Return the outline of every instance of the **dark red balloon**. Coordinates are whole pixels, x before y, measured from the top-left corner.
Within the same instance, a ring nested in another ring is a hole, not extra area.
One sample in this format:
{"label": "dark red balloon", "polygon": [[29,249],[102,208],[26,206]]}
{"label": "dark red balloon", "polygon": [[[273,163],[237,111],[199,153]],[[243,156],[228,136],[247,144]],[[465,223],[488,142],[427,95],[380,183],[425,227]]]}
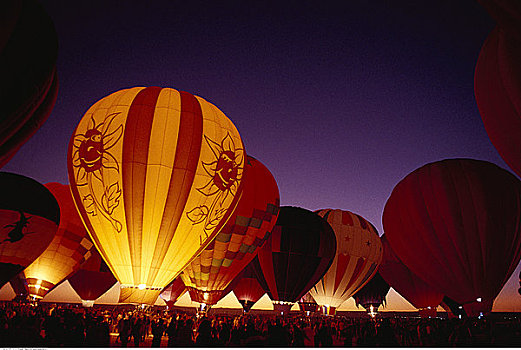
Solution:
{"label": "dark red balloon", "polygon": [[487,11],[496,22],[503,28],[513,35],[517,36],[519,41],[521,38],[521,2],[518,0],[477,0]]}
{"label": "dark red balloon", "polygon": [[180,277],[178,277],[171,282],[168,286],[164,288],[160,295],[160,296],[165,302],[169,308],[173,307],[176,301],[186,292],[187,288]]}
{"label": "dark red balloon", "polygon": [[381,305],[385,305],[386,300],[386,296],[390,289],[389,285],[382,277],[378,271],[369,282],[357,292],[353,296],[354,299],[357,306],[361,305],[363,307],[369,312],[372,308],[376,312]]}
{"label": "dark red balloon", "polygon": [[2,82],[0,86],[0,109],[2,113],[0,119],[0,167],[6,164],[16,152],[38,129],[48,117],[55,103],[58,89],[58,81],[55,67],[58,47],[57,36],[51,19],[45,12],[42,6],[33,0],[8,0],[2,6],[2,10],[6,11],[0,20],[0,75]]}
{"label": "dark red balloon", "polygon": [[[232,282],[229,286],[231,291],[233,292],[239,302],[242,306],[245,312],[248,312],[261,297],[266,293],[258,281],[254,272],[250,264],[246,266]],[[229,293],[223,294],[225,295]]]}
{"label": "dark red balloon", "polygon": [[421,315],[432,316],[436,314],[436,308],[442,302],[443,294],[428,284],[413,273],[396,255],[390,246],[385,234],[380,238],[384,249],[383,258],[378,270],[381,275],[387,283],[416,308],[420,310]]}
{"label": "dark red balloon", "polygon": [[521,257],[521,182],[509,172],[489,162],[467,159],[449,159],[425,165],[409,174],[396,185],[384,208],[383,223],[387,240],[399,259],[418,277],[439,289],[443,294],[469,309],[471,314],[489,311],[493,301],[515,269]]}
{"label": "dark red balloon", "polygon": [[252,266],[261,285],[268,294],[277,309],[280,302],[284,303],[281,309],[289,311],[290,305],[285,303],[295,303],[319,281],[329,268],[334,258],[336,251],[336,238],[331,226],[317,214],[305,209],[296,207],[281,207],[277,222],[264,246],[260,249],[257,256],[252,262]]}
{"label": "dark red balloon", "polygon": [[521,42],[515,39],[498,26],[488,36],[481,50],[476,66],[474,80],[474,89],[476,101],[487,133],[492,143],[502,158],[517,175],[521,176],[521,64]]}

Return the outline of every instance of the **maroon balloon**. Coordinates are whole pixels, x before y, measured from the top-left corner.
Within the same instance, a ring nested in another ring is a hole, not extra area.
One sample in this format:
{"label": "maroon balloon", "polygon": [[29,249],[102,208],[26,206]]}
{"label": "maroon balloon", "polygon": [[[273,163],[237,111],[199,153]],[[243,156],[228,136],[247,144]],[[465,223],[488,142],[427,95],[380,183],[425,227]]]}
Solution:
{"label": "maroon balloon", "polygon": [[492,143],[502,158],[517,175],[521,176],[521,64],[521,42],[515,39],[498,26],[490,34],[483,45],[476,65],[474,81],[474,90],[477,103],[486,131]]}
{"label": "maroon balloon", "polygon": [[357,308],[360,304],[363,307],[369,312],[371,305],[374,309],[375,312],[381,305],[385,305],[386,300],[386,296],[390,289],[389,285],[382,277],[378,271],[365,286],[353,295]]}
{"label": "maroon balloon", "polygon": [[305,209],[296,207],[281,207],[276,224],[269,238],[258,252],[257,256],[251,263],[260,284],[267,293],[274,303],[274,307],[283,311],[289,311],[291,304],[296,302],[316,284],[328,270],[336,253],[336,238],[331,226],[321,217],[317,214]]}
{"label": "maroon balloon", "polygon": [[187,288],[180,277],[178,277],[171,282],[168,286],[164,288],[160,295],[160,296],[165,302],[169,308],[173,307],[175,303],[187,290]]}
{"label": "maroon balloon", "polygon": [[467,159],[449,159],[425,165],[409,174],[396,185],[384,208],[383,223],[387,240],[399,259],[415,274],[437,288],[449,298],[469,309],[469,315],[490,311],[493,301],[515,269],[521,257],[521,182],[509,172],[489,162]]}
{"label": "maroon balloon", "polygon": [[110,289],[117,281],[108,267],[96,249],[92,249],[90,258],[81,266],[79,270],[72,275],[68,280],[72,287],[83,301],[94,301],[100,297]]}
{"label": "maroon balloon", "polygon": [[42,6],[33,0],[9,0],[3,2],[0,9],[3,13],[0,23],[0,73],[2,80],[0,87],[0,109],[2,113],[0,120],[0,167],[4,165],[13,157],[16,152],[38,129],[48,117],[56,101],[58,86],[58,81],[55,67],[57,55],[57,36],[51,19],[45,12]]}
{"label": "maroon balloon", "polygon": [[409,302],[420,311],[420,316],[435,316],[437,307],[442,302],[443,294],[415,275],[396,255],[389,244],[385,234],[380,238],[384,249],[383,258],[378,270],[381,275],[387,283]]}
{"label": "maroon balloon", "polygon": [[496,22],[503,28],[513,35],[517,36],[518,40],[521,39],[521,2],[518,0],[477,0],[487,11]]}
{"label": "maroon balloon", "polygon": [[250,263],[242,270],[239,274],[230,284],[223,295],[227,295],[229,291],[232,291],[243,308],[245,312],[248,312],[261,297],[266,293],[258,281]]}

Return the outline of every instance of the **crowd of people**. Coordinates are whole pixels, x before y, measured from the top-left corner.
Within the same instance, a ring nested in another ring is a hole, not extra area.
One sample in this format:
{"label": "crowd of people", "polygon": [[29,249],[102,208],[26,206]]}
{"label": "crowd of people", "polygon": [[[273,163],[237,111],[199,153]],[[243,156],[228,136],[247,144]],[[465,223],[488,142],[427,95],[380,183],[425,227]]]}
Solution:
{"label": "crowd of people", "polygon": [[521,346],[521,318],[490,317],[461,319],[380,317],[349,318],[342,316],[305,316],[301,314],[290,314],[285,317],[274,315],[245,314],[238,316],[215,315],[207,316],[171,310],[125,306],[86,308],[78,306],[41,304],[35,305],[4,302],[0,307],[0,344],[6,347],[138,347],[143,345],[148,337],[152,347],[166,346],[171,347],[223,347],[227,346],[238,347],[312,347],[353,346],[384,347],[413,346],[435,347],[464,346]]}

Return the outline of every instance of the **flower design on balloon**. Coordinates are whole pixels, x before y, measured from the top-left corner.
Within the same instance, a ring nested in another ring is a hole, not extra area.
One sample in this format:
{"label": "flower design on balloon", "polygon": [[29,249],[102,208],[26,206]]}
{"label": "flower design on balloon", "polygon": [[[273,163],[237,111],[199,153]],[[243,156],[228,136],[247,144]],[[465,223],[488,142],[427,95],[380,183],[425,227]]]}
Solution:
{"label": "flower design on balloon", "polygon": [[207,144],[211,150],[214,156],[214,160],[208,163],[202,162],[203,167],[210,178],[209,182],[205,186],[196,189],[206,197],[214,197],[210,206],[202,205],[194,208],[186,213],[188,218],[194,225],[199,224],[204,222],[204,230],[206,235],[216,227],[224,216],[228,208],[224,205],[226,200],[230,196],[235,197],[242,175],[244,159],[244,150],[236,147],[229,132],[220,144],[204,136]]}
{"label": "flower design on balloon", "polygon": [[84,134],[79,133],[74,136],[73,149],[73,166],[75,169],[75,174],[76,186],[81,187],[86,186],[88,190],[88,194],[84,195],[82,199],[87,214],[95,216],[99,213],[109,220],[118,233],[122,228],[122,224],[112,217],[113,212],[120,202],[121,190],[118,182],[107,183],[108,176],[107,172],[112,171],[119,172],[119,165],[113,155],[109,152],[121,138],[124,126],[120,125],[115,127],[113,121],[121,113],[112,113],[99,123],[97,123],[92,116]]}

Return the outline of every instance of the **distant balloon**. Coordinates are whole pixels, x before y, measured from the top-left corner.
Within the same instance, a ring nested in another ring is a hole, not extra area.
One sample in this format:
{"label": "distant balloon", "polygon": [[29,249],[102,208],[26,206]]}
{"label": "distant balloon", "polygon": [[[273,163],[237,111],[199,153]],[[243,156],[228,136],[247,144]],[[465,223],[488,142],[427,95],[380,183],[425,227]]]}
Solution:
{"label": "distant balloon", "polygon": [[314,312],[318,311],[319,306],[309,292],[308,292],[298,301],[299,307],[301,311],[308,312]]}
{"label": "distant balloon", "polygon": [[103,260],[96,248],[94,246],[89,250],[90,256],[71,277],[68,278],[69,283],[74,290],[81,298],[84,306],[92,306],[94,302],[109,290],[117,281],[105,262]]}
{"label": "distant balloon", "polygon": [[386,300],[386,296],[390,289],[389,284],[383,279],[381,275],[377,272],[365,286],[355,293],[353,297],[357,306],[361,305],[361,306],[365,308],[367,312],[372,313],[377,312],[379,307],[382,305],[385,305]]}
{"label": "distant balloon", "polygon": [[320,280],[332,264],[336,251],[336,242],[335,235],[330,225],[317,214],[305,209],[296,207],[281,207],[277,222],[264,246],[258,252],[257,259],[253,260],[252,265],[258,280],[273,302],[275,310],[289,311],[293,303],[297,302],[314,285]]}
{"label": "distant balloon", "polygon": [[229,218],[236,206],[242,190],[242,175],[245,161],[244,148],[240,136],[232,122],[215,106],[199,97],[169,88],[149,87],[136,87],[115,92],[95,103],[82,118],[70,141],[68,159],[69,178],[75,203],[95,245],[121,285],[120,303],[154,304],[162,289],[178,275],[216,236]]}
{"label": "distant balloon", "polygon": [[417,276],[405,265],[401,262],[392,249],[387,240],[385,233],[381,238],[384,252],[382,261],[379,267],[379,272],[386,282],[410,303],[419,310],[421,317],[436,316],[436,308],[442,302],[443,294],[422,280]]}
{"label": "distant balloon", "polygon": [[498,26],[488,36],[481,50],[476,66],[474,80],[474,88],[476,101],[487,133],[492,143],[502,158],[517,175],[521,177],[521,64],[521,42],[515,39]]}
{"label": "distant balloon", "polygon": [[319,305],[330,307],[328,312],[333,315],[336,309],[367,283],[376,272],[382,258],[382,245],[377,231],[372,224],[357,214],[337,209],[324,209],[316,212],[331,225],[336,237],[337,248],[335,257],[330,268],[322,278],[309,292]]}
{"label": "distant balloon", "polygon": [[39,128],[47,119],[55,103],[58,89],[58,82],[55,64],[56,64],[58,44],[57,37],[51,18],[46,14],[42,6],[34,0],[4,0],[0,6],[0,12],[3,16],[0,20],[0,74],[2,81],[0,88],[0,109],[2,113],[0,120],[0,167],[6,164],[18,150]]}
{"label": "distant balloon", "polygon": [[20,175],[0,171],[0,230],[0,286],[2,286],[32,263],[50,244],[58,228],[60,220],[60,209],[55,198],[49,190],[33,179]]}
{"label": "distant balloon", "polygon": [[161,292],[160,296],[165,302],[169,308],[173,307],[177,301],[187,290],[187,288],[180,277],[178,277],[172,282]]}
{"label": "distant balloon", "polygon": [[449,159],[425,165],[409,174],[395,186],[384,208],[383,223],[386,238],[396,255],[412,272],[447,296],[468,309],[470,314],[490,311],[493,301],[517,266],[521,257],[521,227],[519,223],[521,212],[521,183],[514,175],[489,162],[467,159]]}
{"label": "distant balloon", "polygon": [[244,311],[248,312],[261,297],[265,294],[264,290],[258,281],[255,273],[252,267],[253,260],[250,264],[245,267],[229,285],[224,292],[223,295],[227,295],[229,291],[233,291],[233,293],[242,306]]}
{"label": "distant balloon", "polygon": [[94,247],[88,236],[83,224],[74,205],[70,191],[69,186],[57,183],[49,183],[44,186],[54,195],[57,200],[60,207],[60,221],[58,229],[50,244],[40,256],[24,270],[24,274],[29,290],[29,295],[36,299],[41,299],[56,285],[78,270],[80,266],[90,257],[91,251]]}
{"label": "distant balloon", "polygon": [[257,248],[264,244],[277,220],[280,201],[278,187],[270,171],[259,161],[248,155],[243,178],[243,191],[237,206],[230,219],[211,243],[187,267],[181,275],[185,284],[189,290],[192,301],[213,305],[222,297],[225,288],[254,257],[257,253]]}

